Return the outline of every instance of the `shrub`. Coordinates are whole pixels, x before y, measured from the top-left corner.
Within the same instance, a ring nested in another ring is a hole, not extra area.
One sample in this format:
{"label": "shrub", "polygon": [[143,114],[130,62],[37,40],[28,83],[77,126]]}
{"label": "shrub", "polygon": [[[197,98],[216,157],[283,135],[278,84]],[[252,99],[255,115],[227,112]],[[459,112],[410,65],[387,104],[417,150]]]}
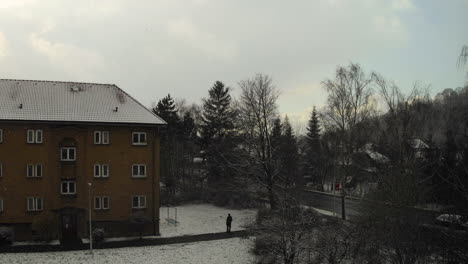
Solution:
{"label": "shrub", "polygon": [[260,208],[257,213],[256,220],[257,224],[261,224],[265,219],[269,219],[270,218],[272,214],[271,209],[265,208]]}
{"label": "shrub", "polygon": [[14,232],[13,228],[10,227],[0,226],[0,246],[8,245],[14,242]]}
{"label": "shrub", "polygon": [[93,241],[98,243],[104,241],[105,235],[104,229],[102,228],[95,228],[93,231]]}
{"label": "shrub", "polygon": [[49,242],[58,236],[58,223],[57,218],[53,215],[52,214],[43,212],[39,215],[35,216],[32,223],[31,228],[35,233],[37,235],[37,239],[42,241]]}
{"label": "shrub", "polygon": [[256,237],[254,246],[253,250],[253,253],[257,255],[261,255],[263,256],[267,255],[271,252],[272,248],[275,238],[271,235],[265,234],[263,234]]}

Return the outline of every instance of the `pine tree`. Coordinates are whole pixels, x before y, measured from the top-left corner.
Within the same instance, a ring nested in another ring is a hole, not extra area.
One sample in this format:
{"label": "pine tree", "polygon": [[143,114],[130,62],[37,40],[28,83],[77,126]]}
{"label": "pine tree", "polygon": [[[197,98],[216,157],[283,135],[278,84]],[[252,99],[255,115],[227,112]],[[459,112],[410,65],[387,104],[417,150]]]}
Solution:
{"label": "pine tree", "polygon": [[153,112],[156,114],[168,123],[168,129],[174,129],[178,126],[178,122],[180,121],[177,113],[178,111],[176,108],[175,103],[173,98],[172,98],[169,93],[167,96],[162,99],[158,101],[157,106],[153,108]]}
{"label": "pine tree", "polygon": [[281,149],[280,150],[282,140],[283,126],[281,123],[281,120],[278,116],[273,122],[273,126],[271,134],[271,143],[273,156],[276,157],[280,151]]}
{"label": "pine tree", "polygon": [[234,128],[234,122],[235,112],[232,108],[231,103],[230,88],[225,86],[222,82],[216,81],[212,88],[209,91],[209,98],[202,101],[204,102],[203,107],[201,131],[201,135],[203,139],[207,140],[215,138],[223,138],[229,136]]}
{"label": "pine tree", "polygon": [[291,125],[287,116],[286,115],[283,125],[282,139],[281,146],[282,144],[281,151],[282,154],[281,165],[285,181],[285,184],[289,185],[297,183],[298,151],[297,140],[295,136]]}
{"label": "pine tree", "polygon": [[314,105],[311,117],[308,123],[307,132],[306,139],[307,137],[308,144],[311,149],[317,149],[319,146],[320,134],[320,130],[321,130],[319,121],[315,106]]}
{"label": "pine tree", "polygon": [[319,177],[319,170],[321,155],[320,133],[321,127],[320,129],[320,124],[317,112],[315,106],[314,107],[310,119],[308,123],[306,138],[308,147],[306,152],[307,158],[307,167],[306,171],[311,174],[313,181],[317,182]]}
{"label": "pine tree", "polygon": [[161,175],[162,181],[166,186],[170,194],[175,194],[177,186],[176,174],[177,166],[177,136],[179,132],[179,128],[181,125],[177,110],[175,105],[174,98],[173,100],[169,93],[166,97],[158,101],[157,105],[153,108],[153,112],[163,119],[168,124],[165,132],[161,135],[161,153],[163,153],[161,160]]}
{"label": "pine tree", "polygon": [[226,160],[234,146],[232,140],[234,129],[235,111],[231,105],[230,88],[225,86],[222,82],[217,81],[209,91],[209,98],[203,100],[202,122],[200,126],[200,131],[202,143],[202,148],[206,151],[206,155],[209,175],[209,180],[213,183],[225,182],[229,178],[233,178],[233,171],[229,169]]}

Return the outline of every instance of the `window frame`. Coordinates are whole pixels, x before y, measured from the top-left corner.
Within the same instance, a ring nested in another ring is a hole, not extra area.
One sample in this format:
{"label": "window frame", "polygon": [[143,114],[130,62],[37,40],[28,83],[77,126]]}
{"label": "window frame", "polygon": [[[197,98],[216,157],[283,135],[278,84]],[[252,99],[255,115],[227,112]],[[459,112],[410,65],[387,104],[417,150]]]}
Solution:
{"label": "window frame", "polygon": [[[147,176],[147,168],[146,164],[132,164],[132,173],[131,171],[132,178],[146,178]],[[134,174],[134,168],[137,167],[138,173],[139,174]],[[141,172],[141,168],[144,168],[144,173],[142,176]]]}
{"label": "window frame", "polygon": [[[146,195],[133,195],[132,198],[132,209],[146,209],[147,204],[146,201]],[[137,206],[135,207],[134,201],[135,197],[137,200]],[[144,203],[143,207],[142,204],[142,200]]]}
{"label": "window frame", "polygon": [[26,142],[29,144],[42,144],[43,142],[43,130],[41,129],[28,129],[27,132],[27,138]]}
{"label": "window frame", "polygon": [[[76,181],[68,180],[62,180],[60,186],[60,194],[63,195],[76,195],[77,191]],[[74,192],[70,192],[70,184],[73,184],[74,186]],[[63,189],[65,183],[67,186],[67,192],[64,192]]]}
{"label": "window frame", "polygon": [[[34,196],[36,197],[34,197],[30,196],[32,197],[27,197],[27,210],[28,212],[43,211],[44,209],[43,202],[43,198],[41,197]],[[30,199],[32,202],[32,208],[30,208]]]}
{"label": "window frame", "polygon": [[95,145],[97,145],[101,144],[102,139],[102,135],[101,131],[94,131],[93,141]]}
{"label": "window frame", "polygon": [[[109,178],[110,172],[110,165],[107,163],[103,164],[95,163],[93,169],[94,178]],[[104,168],[106,168],[106,175],[104,172]],[[98,174],[96,173],[97,171],[98,173]]]}
{"label": "window frame", "polygon": [[[94,210],[102,210],[102,200],[101,196],[95,196],[94,199]],[[97,207],[98,206],[100,207]]]}
{"label": "window frame", "polygon": [[34,135],[35,133],[35,143],[38,144],[42,144],[43,142],[43,133],[42,129],[36,129]]}
{"label": "window frame", "polygon": [[110,132],[108,131],[101,131],[101,144],[105,145],[109,145],[110,143]]}
{"label": "window frame", "polygon": [[[132,145],[147,145],[148,140],[146,132],[132,132]],[[144,135],[144,142],[141,141],[141,136]],[[135,134],[138,138],[137,142],[135,142]]]}
{"label": "window frame", "polygon": [[31,129],[28,129],[27,132],[27,143],[32,144],[36,143],[35,142],[35,131]]}
{"label": "window frame", "polygon": [[0,129],[0,143],[3,143],[3,129]]}
{"label": "window frame", "polygon": [[[109,210],[110,208],[110,200],[109,196],[94,196],[94,210]],[[107,206],[105,206],[105,200],[107,200]]]}
{"label": "window frame", "polygon": [[[61,147],[60,150],[60,160],[63,161],[76,161],[77,156],[77,152],[76,147]],[[63,155],[63,150],[66,150],[66,159],[64,159],[62,155]],[[70,158],[70,150],[73,150],[73,159]]]}

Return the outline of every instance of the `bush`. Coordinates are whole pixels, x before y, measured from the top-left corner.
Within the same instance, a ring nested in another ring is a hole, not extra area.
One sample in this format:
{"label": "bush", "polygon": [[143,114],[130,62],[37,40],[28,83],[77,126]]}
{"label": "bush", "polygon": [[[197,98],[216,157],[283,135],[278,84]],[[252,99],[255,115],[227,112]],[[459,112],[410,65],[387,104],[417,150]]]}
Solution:
{"label": "bush", "polygon": [[272,249],[275,238],[271,235],[265,234],[263,234],[258,236],[255,240],[253,251],[254,254],[259,255],[265,256],[271,253],[271,249]]}
{"label": "bush", "polygon": [[42,241],[49,242],[58,236],[58,223],[57,218],[53,215],[52,214],[43,212],[39,215],[35,216],[31,226],[31,228],[35,233],[37,235],[37,239]]}
{"label": "bush", "polygon": [[104,241],[105,235],[104,229],[102,228],[95,228],[93,231],[93,241],[98,243]]}
{"label": "bush", "polygon": [[266,208],[262,208],[258,210],[256,218],[256,222],[257,224],[261,224],[265,219],[267,219],[271,218],[272,214],[272,213],[271,209]]}
{"label": "bush", "polygon": [[0,226],[0,246],[8,245],[14,242],[14,232],[13,228],[10,227]]}

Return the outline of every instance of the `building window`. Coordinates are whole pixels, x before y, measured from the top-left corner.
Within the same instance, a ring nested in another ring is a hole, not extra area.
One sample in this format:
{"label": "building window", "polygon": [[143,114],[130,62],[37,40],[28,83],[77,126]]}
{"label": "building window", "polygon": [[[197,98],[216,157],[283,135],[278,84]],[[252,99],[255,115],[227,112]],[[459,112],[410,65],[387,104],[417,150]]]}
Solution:
{"label": "building window", "polygon": [[109,164],[95,164],[94,167],[94,177],[98,178],[100,177],[105,178],[109,177]]}
{"label": "building window", "polygon": [[135,195],[137,196],[132,196],[132,208],[137,209],[142,209],[146,208],[146,196],[144,195]]}
{"label": "building window", "polygon": [[64,195],[71,195],[76,194],[76,185],[75,181],[62,181],[61,184],[61,194]]}
{"label": "building window", "polygon": [[43,142],[43,131],[39,129],[37,130],[27,130],[27,143],[34,144],[39,144]]}
{"label": "building window", "polygon": [[61,149],[61,161],[75,161],[76,159],[76,148],[74,147],[64,147],[62,148]]}
{"label": "building window", "polygon": [[109,144],[109,131],[94,131],[94,144]]}
{"label": "building window", "polygon": [[3,199],[0,199],[0,212],[3,212],[4,210],[4,208]]}
{"label": "building window", "polygon": [[109,196],[97,196],[93,199],[95,199],[95,210],[107,210],[111,207],[110,206]]}
{"label": "building window", "polygon": [[43,174],[42,169],[42,165],[40,164],[28,164],[27,167],[27,177],[42,177]]}
{"label": "building window", "polygon": [[0,129],[0,143],[4,142],[3,141],[3,129]]}
{"label": "building window", "polygon": [[133,132],[132,135],[132,144],[135,145],[146,145],[147,143],[147,141],[146,132]]}
{"label": "building window", "polygon": [[43,209],[43,201],[42,197],[28,197],[27,200],[27,210],[30,211],[42,211]]}
{"label": "building window", "polygon": [[133,164],[132,167],[132,177],[138,178],[141,177],[146,177],[146,165],[142,164]]}
{"label": "building window", "polygon": [[109,144],[109,131],[102,131],[102,141],[101,139],[102,144]]}

